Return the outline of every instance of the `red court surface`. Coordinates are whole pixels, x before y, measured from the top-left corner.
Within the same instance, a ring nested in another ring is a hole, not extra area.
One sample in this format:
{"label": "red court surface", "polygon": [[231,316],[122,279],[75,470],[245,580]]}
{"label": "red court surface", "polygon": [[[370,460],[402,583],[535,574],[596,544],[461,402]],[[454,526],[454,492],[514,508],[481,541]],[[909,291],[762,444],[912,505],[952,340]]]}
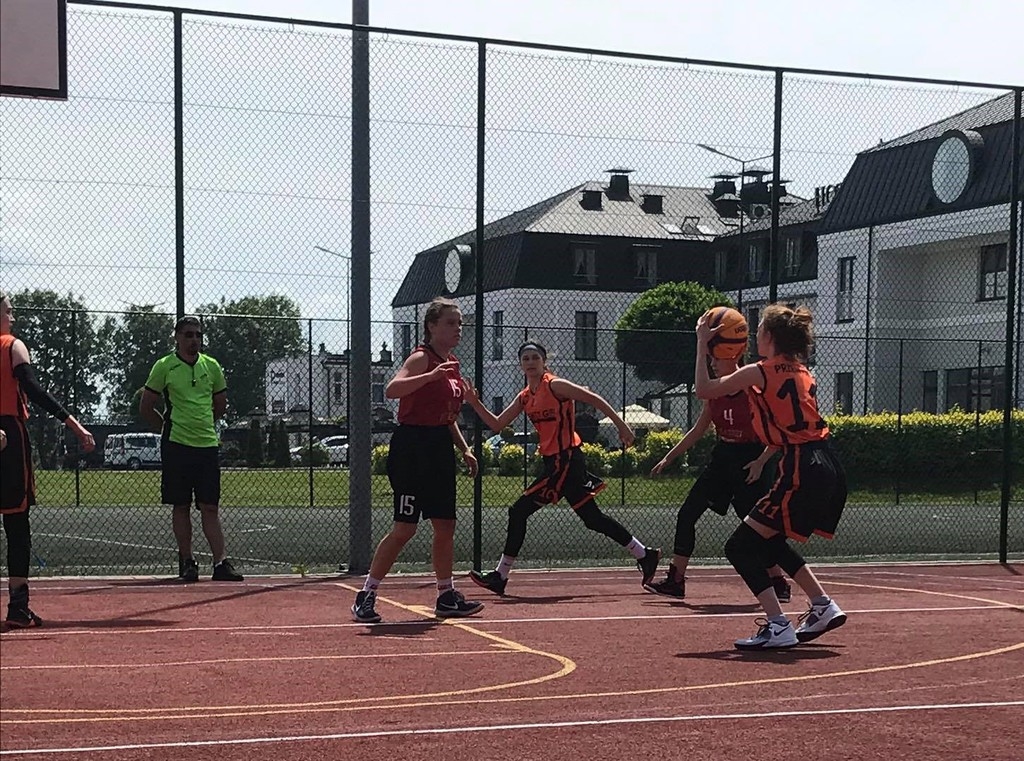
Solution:
{"label": "red court surface", "polygon": [[[387,623],[371,626],[351,624],[348,611],[358,580],[269,578],[230,585],[205,582],[185,587],[153,580],[42,580],[33,582],[33,605],[46,621],[45,628],[0,634],[0,758],[204,759],[633,759],[859,759],[1020,761],[1024,752],[1024,565],[822,566],[819,576],[850,617],[847,625],[796,649],[748,654],[732,649],[733,638],[753,634],[756,611],[739,579],[729,570],[697,569],[690,575],[687,600],[679,602],[643,593],[635,571],[514,572],[506,598],[496,598],[464,581],[460,588],[488,603],[480,617],[445,623],[432,617],[433,585],[425,576],[387,579],[377,607]],[[794,621],[806,604],[795,597],[787,609]]]}

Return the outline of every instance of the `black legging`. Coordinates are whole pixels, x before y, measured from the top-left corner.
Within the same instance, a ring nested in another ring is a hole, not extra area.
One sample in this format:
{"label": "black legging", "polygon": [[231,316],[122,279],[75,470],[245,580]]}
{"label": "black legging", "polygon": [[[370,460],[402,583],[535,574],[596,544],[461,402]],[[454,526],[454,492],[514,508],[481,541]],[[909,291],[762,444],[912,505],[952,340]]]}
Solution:
{"label": "black legging", "polygon": [[22,512],[3,515],[3,524],[6,535],[8,554],[8,569],[9,577],[18,578],[28,578],[31,549],[31,536],[28,509]]}
{"label": "black legging", "polygon": [[[543,507],[547,503],[538,503],[532,496],[523,494],[509,509],[506,541],[503,554],[510,557],[517,557],[525,540],[528,518]],[[605,535],[623,547],[628,545],[632,537],[629,531],[614,519],[602,512],[593,499],[589,499],[574,510],[588,529]]]}

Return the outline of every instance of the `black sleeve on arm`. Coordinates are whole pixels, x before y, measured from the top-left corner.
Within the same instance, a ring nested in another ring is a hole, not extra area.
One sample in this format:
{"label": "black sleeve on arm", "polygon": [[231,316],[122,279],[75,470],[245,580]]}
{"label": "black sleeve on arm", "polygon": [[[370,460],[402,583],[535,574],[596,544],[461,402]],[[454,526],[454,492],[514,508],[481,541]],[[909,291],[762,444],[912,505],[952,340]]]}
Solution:
{"label": "black sleeve on arm", "polygon": [[66,421],[70,414],[57,400],[40,386],[30,363],[23,363],[13,368],[13,373],[17,379],[21,388],[26,394],[30,400],[62,422]]}

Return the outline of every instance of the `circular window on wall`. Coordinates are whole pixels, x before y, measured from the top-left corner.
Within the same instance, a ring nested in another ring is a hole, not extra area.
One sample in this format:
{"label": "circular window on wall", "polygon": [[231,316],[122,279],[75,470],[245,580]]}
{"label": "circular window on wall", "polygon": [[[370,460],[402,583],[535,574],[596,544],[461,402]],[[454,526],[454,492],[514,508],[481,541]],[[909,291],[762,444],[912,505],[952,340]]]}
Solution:
{"label": "circular window on wall", "polygon": [[936,197],[941,203],[950,204],[961,198],[973,179],[983,143],[981,136],[974,132],[963,132],[958,130],[949,132],[942,136],[932,162],[931,172],[932,188]]}

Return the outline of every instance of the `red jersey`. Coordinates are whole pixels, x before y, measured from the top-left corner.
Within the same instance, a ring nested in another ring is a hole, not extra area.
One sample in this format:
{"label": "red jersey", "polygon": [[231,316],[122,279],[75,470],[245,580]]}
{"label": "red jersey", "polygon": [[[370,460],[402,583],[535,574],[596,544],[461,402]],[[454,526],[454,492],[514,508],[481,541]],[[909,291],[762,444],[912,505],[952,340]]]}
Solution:
{"label": "red jersey", "polygon": [[575,403],[572,399],[560,400],[551,392],[550,383],[556,377],[551,372],[545,372],[535,392],[528,387],[519,392],[519,401],[538,432],[540,454],[547,456],[552,456],[580,445],[581,440],[575,429]]}
{"label": "red jersey", "polygon": [[28,409],[25,394],[21,389],[18,381],[13,372],[13,345],[16,339],[13,334],[2,334],[0,338],[0,415],[11,416],[24,420],[29,417]]}
{"label": "red jersey", "polygon": [[828,427],[818,411],[816,400],[816,385],[810,371],[801,363],[780,355],[757,362],[763,377],[763,385],[750,387],[746,391],[753,407],[753,426],[763,443],[778,446],[801,444],[826,439],[829,435]]}
{"label": "red jersey", "polygon": [[707,402],[718,439],[728,443],[755,443],[760,440],[753,426],[751,404],[745,392],[738,392],[732,395],[712,399]]}
{"label": "red jersey", "polygon": [[[454,368],[445,372],[445,377],[425,384],[412,393],[399,398],[398,422],[403,425],[422,426],[446,426],[456,421],[463,402],[463,393],[460,368],[457,363]],[[428,373],[441,364],[448,361],[458,362],[457,358],[451,353],[444,359],[428,346],[424,345],[416,347],[415,351],[424,351],[428,360],[428,366],[425,372]]]}

